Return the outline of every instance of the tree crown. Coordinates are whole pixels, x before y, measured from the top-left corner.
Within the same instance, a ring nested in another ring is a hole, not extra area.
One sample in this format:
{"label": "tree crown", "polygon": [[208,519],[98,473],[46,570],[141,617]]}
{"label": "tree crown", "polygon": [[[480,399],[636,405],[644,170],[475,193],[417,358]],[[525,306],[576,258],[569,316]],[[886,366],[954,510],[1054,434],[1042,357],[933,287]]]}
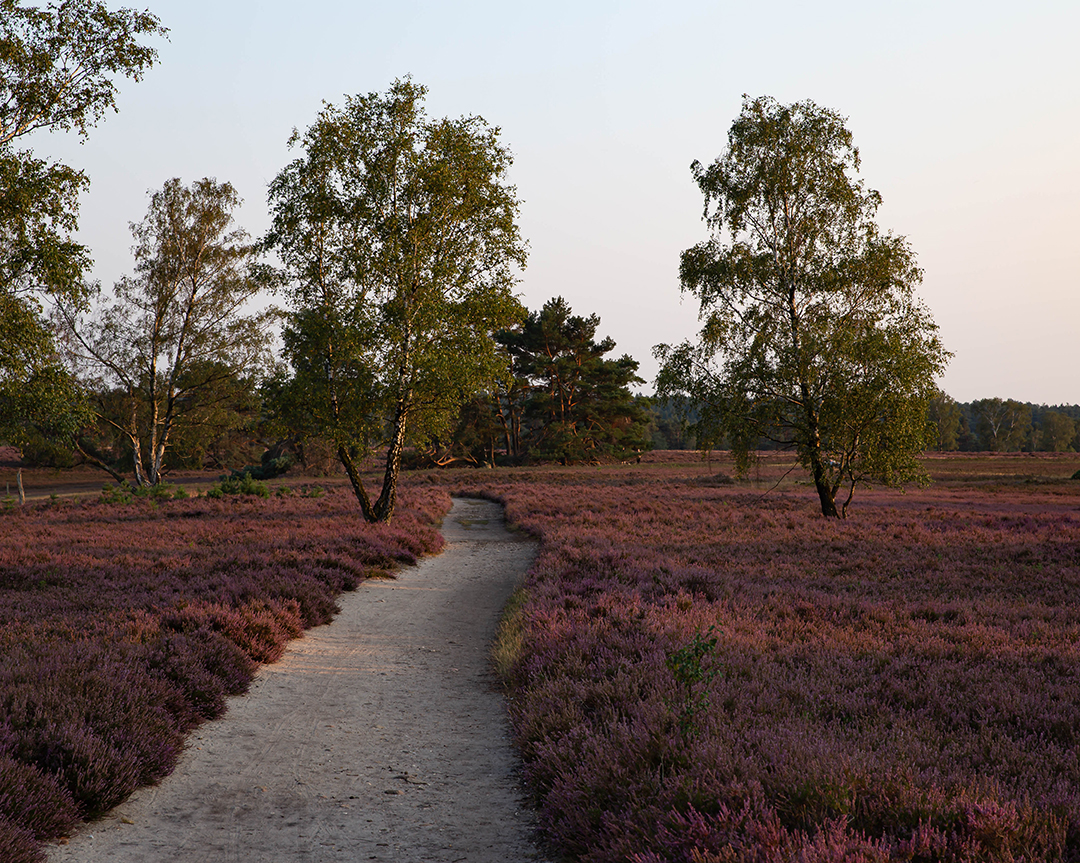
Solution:
{"label": "tree crown", "polygon": [[116,76],[126,76],[138,81],[157,58],[156,49],[139,43],[139,37],[154,35],[165,36],[168,31],[154,14],[128,9],[111,10],[98,0],[63,0],[43,8],[25,7],[17,0],[0,0],[0,146],[38,129],[75,130],[84,137],[109,109],[115,110]]}
{"label": "tree crown", "polygon": [[762,438],[791,446],[815,479],[825,514],[835,514],[834,498],[841,483],[874,479],[896,486],[923,476],[913,455],[922,449],[926,435],[926,409],[947,358],[931,316],[914,294],[922,274],[905,238],[880,231],[874,219],[882,197],[858,179],[859,155],[843,117],[808,100],[785,107],[769,97],[747,99],[729,134],[727,151],[707,168],[695,161],[690,169],[705,198],[704,217],[712,236],[682,254],[680,272],[683,289],[699,298],[702,327],[698,343],[656,348],[663,365],[657,384],[661,396],[687,394],[699,409],[698,440],[713,446],[725,437],[744,468]]}

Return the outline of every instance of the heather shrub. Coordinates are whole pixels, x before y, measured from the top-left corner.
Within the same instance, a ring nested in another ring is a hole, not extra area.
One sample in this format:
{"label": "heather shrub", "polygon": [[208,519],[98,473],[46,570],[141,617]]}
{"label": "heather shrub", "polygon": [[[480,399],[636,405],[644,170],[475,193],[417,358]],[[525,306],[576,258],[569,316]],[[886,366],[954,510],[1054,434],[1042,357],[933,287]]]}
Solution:
{"label": "heather shrub", "polygon": [[5,863],[25,848],[28,860],[42,859],[36,844],[67,830],[73,818],[92,816],[116,804],[138,786],[157,781],[174,769],[187,731],[225,712],[228,696],[245,692],[259,663],[274,661],[304,628],[329,621],[337,610],[336,596],[370,576],[439,549],[442,539],[434,528],[450,501],[439,491],[404,488],[394,525],[366,525],[349,494],[339,490],[317,497],[266,498],[243,494],[218,501],[204,498],[159,500],[108,489],[98,502],[23,507],[0,520],[0,845]]}
{"label": "heather shrub", "polygon": [[461,489],[503,500],[513,523],[543,540],[515,618],[521,630],[505,678],[515,736],[548,840],[571,859],[601,863],[617,861],[825,860],[1020,861],[1080,858],[1080,553],[1079,501],[1074,486],[952,484],[895,497],[869,491],[855,520],[826,523],[798,485],[766,494],[697,481],[705,468],[664,465],[584,471],[505,471]]}
{"label": "heather shrub", "polygon": [[139,786],[142,769],[135,751],[104,739],[93,731],[89,724],[71,720],[64,722],[48,722],[25,729],[15,749],[16,756],[36,766],[43,772],[52,775],[68,790],[83,814],[92,816],[104,811],[120,802]]}
{"label": "heather shrub", "polygon": [[169,694],[134,658],[129,650],[114,656],[96,644],[54,643],[44,649],[12,655],[8,671],[0,680],[6,726],[14,737],[8,749],[12,755],[58,777],[85,812],[103,811],[140,785],[155,781],[172,770],[182,746],[182,723],[169,710]]}
{"label": "heather shrub", "polygon": [[145,661],[150,674],[177,689],[183,699],[171,709],[179,728],[186,731],[204,720],[217,718],[225,711],[226,695],[236,695],[246,691],[257,663],[239,646],[220,633],[206,628],[170,633],[174,625],[174,618],[161,621],[164,631],[160,637],[146,646]]}
{"label": "heather shrub", "polygon": [[79,821],[79,811],[70,793],[59,785],[55,777],[43,773],[33,765],[14,759],[7,754],[0,754],[0,823],[4,820],[20,825],[39,840],[49,840],[63,835]]}
{"label": "heather shrub", "polygon": [[46,854],[31,831],[0,814],[0,849],[4,849],[4,863],[44,863],[47,859]]}

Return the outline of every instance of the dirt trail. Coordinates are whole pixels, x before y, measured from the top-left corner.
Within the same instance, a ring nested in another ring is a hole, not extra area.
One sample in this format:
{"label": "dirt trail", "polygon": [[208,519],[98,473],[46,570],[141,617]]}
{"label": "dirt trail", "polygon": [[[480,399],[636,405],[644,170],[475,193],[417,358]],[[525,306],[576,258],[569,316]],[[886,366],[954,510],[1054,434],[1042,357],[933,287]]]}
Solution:
{"label": "dirt trail", "polygon": [[277,664],[263,667],[246,696],[231,700],[226,718],[205,725],[193,735],[176,771],[158,786],[140,791],[102,820],[85,826],[66,845],[49,848],[49,863],[225,863],[273,863],[359,861],[502,863],[542,859],[531,841],[533,825],[522,799],[502,698],[489,669],[488,648],[500,610],[534,557],[534,544],[505,530],[501,507],[487,501],[457,500],[443,527],[446,550],[389,580],[370,581],[341,598],[342,611],[332,624],[307,631]]}

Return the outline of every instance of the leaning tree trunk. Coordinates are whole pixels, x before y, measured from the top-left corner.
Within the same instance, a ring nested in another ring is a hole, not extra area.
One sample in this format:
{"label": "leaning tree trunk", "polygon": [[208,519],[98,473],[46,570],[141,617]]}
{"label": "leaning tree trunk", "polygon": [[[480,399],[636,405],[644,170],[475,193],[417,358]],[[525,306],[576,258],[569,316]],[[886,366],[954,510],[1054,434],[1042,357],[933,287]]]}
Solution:
{"label": "leaning tree trunk", "polygon": [[137,433],[129,436],[132,444],[133,454],[133,465],[137,487],[142,488],[152,485],[144,473],[144,467],[142,459],[141,442]]}
{"label": "leaning tree trunk", "polygon": [[84,458],[113,477],[118,484],[126,484],[127,478],[97,456],[87,452],[77,440],[74,444],[74,449]]}
{"label": "leaning tree trunk", "polygon": [[372,523],[378,520],[357,468],[347,447],[339,445],[337,450],[339,459],[345,469],[361,507],[365,520]]}
{"label": "leaning tree trunk", "polygon": [[411,393],[399,402],[395,415],[391,440],[388,450],[382,490],[373,507],[377,522],[387,523],[391,522],[396,502],[396,494],[401,458],[404,446],[408,413],[408,401],[411,397]]}

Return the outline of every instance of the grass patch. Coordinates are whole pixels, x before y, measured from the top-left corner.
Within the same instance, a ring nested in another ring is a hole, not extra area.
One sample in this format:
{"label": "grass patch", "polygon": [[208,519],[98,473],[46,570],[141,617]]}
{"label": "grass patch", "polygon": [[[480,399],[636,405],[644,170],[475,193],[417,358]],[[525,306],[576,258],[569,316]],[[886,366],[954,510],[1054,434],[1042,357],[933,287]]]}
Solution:
{"label": "grass patch", "polygon": [[525,588],[518,588],[511,596],[503,610],[496,631],[491,650],[492,662],[496,672],[502,680],[508,680],[512,669],[521,657],[525,634],[525,610],[528,599],[528,594]]}

